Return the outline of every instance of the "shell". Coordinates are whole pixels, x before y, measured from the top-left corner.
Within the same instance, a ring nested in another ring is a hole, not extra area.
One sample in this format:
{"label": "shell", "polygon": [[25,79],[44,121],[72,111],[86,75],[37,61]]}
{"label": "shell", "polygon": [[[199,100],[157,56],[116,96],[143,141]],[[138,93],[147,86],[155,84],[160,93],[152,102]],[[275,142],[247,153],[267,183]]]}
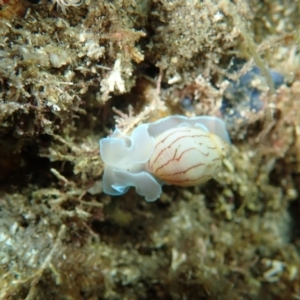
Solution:
{"label": "shell", "polygon": [[180,127],[170,129],[162,133],[156,138],[154,150],[149,160],[146,165],[146,170],[165,183],[182,186],[192,186],[200,184],[215,176],[221,166],[222,160],[226,153],[223,141],[216,135],[205,131],[196,127]]}

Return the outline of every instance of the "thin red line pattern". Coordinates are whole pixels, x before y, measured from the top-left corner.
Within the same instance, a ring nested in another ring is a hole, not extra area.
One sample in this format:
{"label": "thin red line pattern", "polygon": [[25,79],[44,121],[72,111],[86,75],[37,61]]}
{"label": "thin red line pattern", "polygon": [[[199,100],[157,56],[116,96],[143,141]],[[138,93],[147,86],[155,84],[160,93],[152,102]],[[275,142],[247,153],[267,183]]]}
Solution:
{"label": "thin red line pattern", "polygon": [[224,145],[220,138],[214,134],[208,133],[199,128],[187,127],[180,127],[167,130],[156,138],[156,144],[152,155],[146,165],[146,169],[155,176],[163,181],[167,184],[173,184],[183,186],[191,186],[203,183],[213,177],[220,168],[222,159],[225,153]]}

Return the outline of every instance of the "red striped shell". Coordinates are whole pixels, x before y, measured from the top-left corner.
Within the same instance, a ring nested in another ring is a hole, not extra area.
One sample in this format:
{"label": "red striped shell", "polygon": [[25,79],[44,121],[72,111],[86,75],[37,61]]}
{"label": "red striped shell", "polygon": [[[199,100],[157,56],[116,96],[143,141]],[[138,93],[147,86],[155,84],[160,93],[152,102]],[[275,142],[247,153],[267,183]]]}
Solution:
{"label": "red striped shell", "polygon": [[167,184],[172,184],[182,186],[191,186],[200,184],[215,176],[221,165],[222,159],[225,154],[225,149],[224,144],[220,138],[214,134],[205,131],[199,128],[193,127],[176,127],[168,130],[156,137],[154,151],[146,165],[146,169],[155,176]]}

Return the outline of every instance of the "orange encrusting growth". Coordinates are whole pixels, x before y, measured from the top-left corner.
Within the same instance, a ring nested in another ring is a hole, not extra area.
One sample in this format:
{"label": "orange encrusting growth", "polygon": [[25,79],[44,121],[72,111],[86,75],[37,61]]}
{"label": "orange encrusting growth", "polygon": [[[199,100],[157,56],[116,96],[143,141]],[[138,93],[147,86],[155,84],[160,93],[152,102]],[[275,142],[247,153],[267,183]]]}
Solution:
{"label": "orange encrusting growth", "polygon": [[213,177],[221,166],[221,160],[225,151],[223,143],[219,137],[211,133],[208,133],[199,128],[189,127],[180,127],[167,130],[156,138],[155,148],[153,153],[146,165],[146,169],[155,176],[167,184],[172,184],[182,186],[191,186],[200,184],[208,180]]}

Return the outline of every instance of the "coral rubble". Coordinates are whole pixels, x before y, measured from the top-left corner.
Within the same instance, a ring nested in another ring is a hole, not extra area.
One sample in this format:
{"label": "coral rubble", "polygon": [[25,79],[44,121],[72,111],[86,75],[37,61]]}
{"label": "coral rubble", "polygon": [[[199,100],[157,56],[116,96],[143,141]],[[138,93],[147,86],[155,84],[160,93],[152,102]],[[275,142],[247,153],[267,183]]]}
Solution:
{"label": "coral rubble", "polygon": [[[41,1],[37,3],[20,0],[0,0],[0,192],[0,299],[269,299],[300,299],[300,237],[299,224],[300,202],[299,198],[300,174],[300,80],[299,31],[300,9],[297,1],[222,0],[186,1],[149,0]],[[128,135],[139,124],[179,113],[187,116],[206,115],[225,117],[232,139],[231,151],[223,162],[223,169],[215,179],[202,186],[188,188],[165,186],[161,198],[153,203],[147,203],[131,189],[124,196],[112,197],[102,193],[103,164],[99,155],[99,139],[110,134],[115,126]],[[284,79],[278,84],[268,70],[276,70]],[[261,75],[250,77],[243,87],[243,80],[258,67]],[[252,98],[239,97],[257,90],[254,108]],[[232,67],[236,60],[244,62],[239,68]]]}

